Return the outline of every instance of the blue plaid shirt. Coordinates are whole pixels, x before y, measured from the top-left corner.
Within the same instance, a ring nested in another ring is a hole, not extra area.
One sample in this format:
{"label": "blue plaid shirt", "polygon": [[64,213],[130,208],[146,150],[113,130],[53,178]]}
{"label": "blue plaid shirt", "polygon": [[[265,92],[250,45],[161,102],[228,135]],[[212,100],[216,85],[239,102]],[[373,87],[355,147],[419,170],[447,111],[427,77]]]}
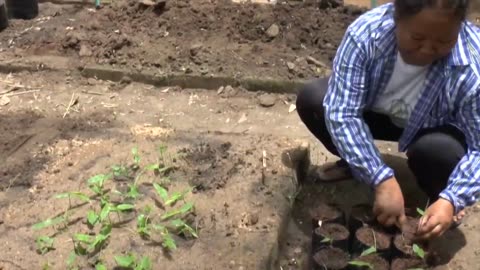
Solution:
{"label": "blue plaid shirt", "polygon": [[[350,165],[355,177],[371,185],[375,186],[394,175],[394,171],[383,162],[369,130],[362,118],[362,112],[372,106],[376,97],[384,91],[392,74],[397,54],[393,4],[386,4],[370,11],[361,16],[348,28],[334,60],[333,70],[324,104],[327,127],[340,154]],[[399,151],[404,152],[418,131],[423,128],[449,124],[456,126],[465,134],[468,147],[468,152],[459,163],[451,175],[446,188],[440,195],[454,204],[457,212],[465,207],[476,203],[480,189],[480,56],[480,33],[478,28],[468,22],[464,22],[456,45],[449,56],[432,64],[427,75],[425,87],[411,115],[399,142]]]}

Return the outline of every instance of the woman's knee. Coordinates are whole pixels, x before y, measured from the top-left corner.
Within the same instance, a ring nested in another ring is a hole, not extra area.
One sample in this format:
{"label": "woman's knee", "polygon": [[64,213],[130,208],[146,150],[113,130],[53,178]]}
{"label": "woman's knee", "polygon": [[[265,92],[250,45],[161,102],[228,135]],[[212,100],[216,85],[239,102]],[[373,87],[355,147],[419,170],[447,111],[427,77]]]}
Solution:
{"label": "woman's knee", "polygon": [[321,79],[314,81],[303,86],[299,91],[297,95],[296,105],[298,109],[319,109],[323,108],[323,102],[328,86],[328,79]]}
{"label": "woman's knee", "polygon": [[455,136],[444,132],[431,132],[420,137],[411,144],[407,152],[407,155],[409,160],[409,164],[415,164],[419,165],[413,167],[422,168],[426,170],[443,170],[447,169],[452,170],[464,156],[466,152],[466,148],[463,142],[459,141]]}

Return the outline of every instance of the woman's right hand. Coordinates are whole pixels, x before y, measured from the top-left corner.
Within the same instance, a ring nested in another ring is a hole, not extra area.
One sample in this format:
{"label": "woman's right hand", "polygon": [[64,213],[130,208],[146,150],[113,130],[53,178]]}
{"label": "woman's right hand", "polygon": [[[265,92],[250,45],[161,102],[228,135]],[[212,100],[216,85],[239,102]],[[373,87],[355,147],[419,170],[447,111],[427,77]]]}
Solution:
{"label": "woman's right hand", "polygon": [[406,217],[404,207],[404,200],[402,192],[398,183],[394,176],[378,185],[375,189],[375,200],[373,210],[373,212],[377,219],[379,223],[387,227],[395,225],[402,230],[406,222]]}

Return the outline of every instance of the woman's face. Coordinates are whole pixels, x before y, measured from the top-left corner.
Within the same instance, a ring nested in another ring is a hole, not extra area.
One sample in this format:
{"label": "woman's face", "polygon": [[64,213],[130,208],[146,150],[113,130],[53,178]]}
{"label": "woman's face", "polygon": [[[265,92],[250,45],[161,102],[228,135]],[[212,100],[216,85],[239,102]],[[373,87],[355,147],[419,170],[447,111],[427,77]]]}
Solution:
{"label": "woman's face", "polygon": [[396,33],[399,51],[405,62],[412,65],[425,66],[430,64],[439,59],[448,55],[456,44],[462,22],[462,20],[455,15],[454,10],[438,8],[427,8],[413,16],[396,19]]}

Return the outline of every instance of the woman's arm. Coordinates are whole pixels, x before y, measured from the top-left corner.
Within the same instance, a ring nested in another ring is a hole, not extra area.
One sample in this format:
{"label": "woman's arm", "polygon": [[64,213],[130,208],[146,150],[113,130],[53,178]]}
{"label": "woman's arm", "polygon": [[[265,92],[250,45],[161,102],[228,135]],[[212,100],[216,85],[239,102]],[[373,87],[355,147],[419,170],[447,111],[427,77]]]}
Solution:
{"label": "woman's arm", "polygon": [[467,154],[461,160],[451,175],[446,188],[439,196],[448,200],[454,205],[456,214],[465,207],[474,204],[478,199],[480,188],[480,101],[479,90],[465,98],[462,103],[461,108],[457,116],[459,126],[465,134],[468,147]]}
{"label": "woman's arm", "polygon": [[382,160],[369,129],[363,119],[363,112],[367,91],[366,86],[368,73],[367,66],[367,56],[368,50],[365,44],[356,41],[355,37],[349,32],[347,32],[340,46],[334,62],[332,75],[324,103],[326,124],[335,145],[338,150],[341,157],[347,161],[356,177],[369,184],[373,187],[394,176],[393,170],[386,165]]}

